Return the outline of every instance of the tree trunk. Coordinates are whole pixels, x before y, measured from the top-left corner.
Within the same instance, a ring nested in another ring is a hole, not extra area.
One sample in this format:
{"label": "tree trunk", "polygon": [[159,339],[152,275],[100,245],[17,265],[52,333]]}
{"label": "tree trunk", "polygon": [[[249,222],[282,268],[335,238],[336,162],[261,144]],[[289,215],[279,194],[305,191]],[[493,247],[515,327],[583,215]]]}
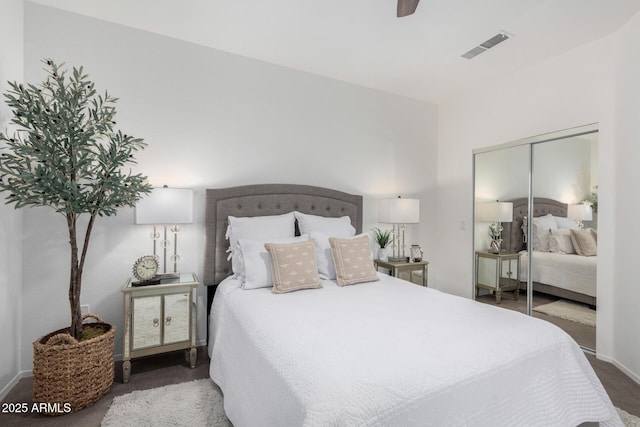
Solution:
{"label": "tree trunk", "polygon": [[71,249],[71,263],[70,272],[69,297],[71,316],[70,334],[78,341],[82,338],[82,318],[80,304],[81,272],[79,268],[76,224],[76,217],[72,214],[67,214],[67,221],[69,233],[69,241]]}

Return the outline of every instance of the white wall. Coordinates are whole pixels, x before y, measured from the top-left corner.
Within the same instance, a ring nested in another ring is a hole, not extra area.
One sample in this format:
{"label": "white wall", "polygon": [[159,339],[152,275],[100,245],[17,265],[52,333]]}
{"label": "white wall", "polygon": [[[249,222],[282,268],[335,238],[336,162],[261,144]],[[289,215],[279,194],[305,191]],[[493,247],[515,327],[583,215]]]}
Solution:
{"label": "white wall", "polygon": [[[118,98],[118,126],[125,132],[145,139],[150,145],[139,157],[139,170],[148,175],[152,185],[195,188],[195,224],[184,226],[180,237],[181,271],[203,272],[203,243],[204,188],[260,183],[296,183],[322,186],[364,195],[364,231],[377,224],[377,198],[398,194],[421,198],[423,225],[411,229],[421,242],[435,241],[435,214],[436,150],[437,108],[429,104],[323,78],[129,28],[29,3],[25,4],[25,77],[28,82],[42,80],[40,59],[47,56],[71,65],[83,65],[100,90],[107,89]],[[67,280],[68,251],[62,218],[43,208],[25,211],[24,253],[39,260],[38,266],[25,268],[23,286],[24,299],[22,365],[27,370],[31,365],[30,342],[48,331],[68,325]],[[84,279],[82,303],[118,327],[116,354],[121,352],[122,298],[119,290],[130,273],[134,259],[151,251],[148,227],[133,225],[133,209],[122,209],[117,217],[99,219],[94,232]],[[202,309],[200,337],[204,338]]]}
{"label": "white wall", "polygon": [[638,188],[640,181],[640,169],[638,165],[640,152],[640,14],[638,14],[616,34],[616,49],[615,130],[616,134],[615,165],[615,203],[616,207],[614,219],[616,224],[615,237],[615,273],[615,358],[630,373],[634,373],[636,379],[640,378],[640,335],[637,330],[640,323],[640,288],[637,277],[637,264],[640,257],[639,234],[635,226],[640,208],[640,192]]}
{"label": "white wall", "polygon": [[[638,52],[640,45],[640,19],[637,15],[622,31],[588,44],[499,80],[476,91],[462,94],[439,106],[438,169],[438,227],[442,249],[435,260],[438,265],[436,279],[440,288],[453,293],[470,297],[472,290],[472,234],[470,230],[459,230],[459,221],[471,222],[472,188],[471,168],[465,166],[471,159],[473,149],[507,142],[531,136],[592,123],[599,123],[599,207],[598,218],[599,238],[597,348],[599,357],[611,360],[640,382],[640,347],[637,334],[640,314],[637,309],[640,292],[633,275],[634,255],[638,254],[636,233],[618,229],[617,224],[632,224],[634,212],[638,212],[638,197],[634,197],[638,180],[637,164],[638,118]],[[618,90],[613,89],[617,80]]]}
{"label": "white wall", "polygon": [[577,204],[590,198],[592,187],[598,184],[592,181],[592,174],[591,169],[597,165],[591,163],[591,141],[580,137],[574,137],[533,145],[533,192],[536,197],[544,197],[560,201],[569,204]]}
{"label": "white wall", "polygon": [[[0,374],[0,401],[17,380],[20,369],[21,327],[21,275],[22,241],[21,237],[22,223],[22,214],[4,203],[4,195],[0,195],[0,326]],[[0,53],[0,93],[5,93],[9,87],[6,81],[22,81],[23,73],[23,0],[7,0],[0,3],[0,14],[2,18],[0,26],[0,39],[3,43]],[[10,111],[3,100],[0,104],[0,132],[9,132]]]}

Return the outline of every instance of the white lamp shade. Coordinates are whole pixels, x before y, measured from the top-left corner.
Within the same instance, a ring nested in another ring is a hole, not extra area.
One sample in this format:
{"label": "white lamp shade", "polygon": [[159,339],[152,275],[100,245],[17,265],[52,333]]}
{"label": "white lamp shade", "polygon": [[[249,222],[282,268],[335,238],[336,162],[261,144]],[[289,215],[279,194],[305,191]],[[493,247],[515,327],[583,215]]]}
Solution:
{"label": "white lamp shade", "polygon": [[575,204],[573,205],[568,205],[567,217],[579,221],[590,221],[593,219],[592,210],[591,206],[583,204]]}
{"label": "white lamp shade", "polygon": [[138,202],[135,209],[135,224],[168,224],[193,223],[193,189],[154,188],[151,193]]}
{"label": "white lamp shade", "polygon": [[500,202],[496,201],[496,202],[477,203],[476,216],[477,220],[483,222],[513,222],[513,202]]}
{"label": "white lamp shade", "polygon": [[393,199],[384,199],[380,200],[379,209],[379,221],[382,223],[402,224],[413,223],[419,223],[420,211],[420,203],[419,199],[413,199],[395,198]]}

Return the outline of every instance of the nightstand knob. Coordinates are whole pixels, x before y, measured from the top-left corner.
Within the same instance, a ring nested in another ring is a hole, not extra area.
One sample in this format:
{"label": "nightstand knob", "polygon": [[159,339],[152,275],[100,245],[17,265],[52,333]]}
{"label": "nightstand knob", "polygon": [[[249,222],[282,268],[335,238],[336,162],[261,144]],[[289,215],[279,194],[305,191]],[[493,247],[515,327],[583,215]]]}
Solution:
{"label": "nightstand knob", "polygon": [[171,316],[167,316],[165,322],[166,325],[170,325],[171,324],[171,320],[172,320]]}
{"label": "nightstand knob", "polygon": [[159,318],[154,318],[153,321],[153,325],[154,327],[158,327],[159,326],[159,322],[160,322]]}

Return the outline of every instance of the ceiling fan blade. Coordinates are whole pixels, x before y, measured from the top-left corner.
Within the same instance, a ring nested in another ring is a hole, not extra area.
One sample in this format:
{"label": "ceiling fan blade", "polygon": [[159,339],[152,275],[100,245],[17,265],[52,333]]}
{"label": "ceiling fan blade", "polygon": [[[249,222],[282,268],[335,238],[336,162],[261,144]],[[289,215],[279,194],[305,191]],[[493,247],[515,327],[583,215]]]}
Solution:
{"label": "ceiling fan blade", "polygon": [[420,0],[398,0],[397,7],[397,17],[402,17],[410,15],[414,13]]}

